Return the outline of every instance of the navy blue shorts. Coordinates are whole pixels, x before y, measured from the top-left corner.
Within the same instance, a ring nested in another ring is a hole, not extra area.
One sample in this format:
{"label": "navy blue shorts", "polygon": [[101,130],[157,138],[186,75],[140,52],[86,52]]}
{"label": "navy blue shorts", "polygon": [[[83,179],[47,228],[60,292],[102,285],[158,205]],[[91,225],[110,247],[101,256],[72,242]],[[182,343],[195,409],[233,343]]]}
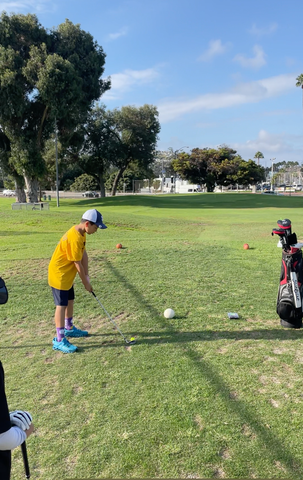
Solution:
{"label": "navy blue shorts", "polygon": [[74,291],[74,287],[72,286],[70,290],[59,290],[52,287],[51,286],[54,300],[56,306],[67,306],[69,300],[74,300],[75,296]]}

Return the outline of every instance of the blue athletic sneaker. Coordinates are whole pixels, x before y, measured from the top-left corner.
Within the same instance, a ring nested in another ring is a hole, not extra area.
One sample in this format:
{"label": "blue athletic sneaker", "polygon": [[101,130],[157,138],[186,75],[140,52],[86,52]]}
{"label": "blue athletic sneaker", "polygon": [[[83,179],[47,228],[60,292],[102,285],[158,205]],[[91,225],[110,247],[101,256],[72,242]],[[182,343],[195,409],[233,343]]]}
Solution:
{"label": "blue athletic sneaker", "polygon": [[69,343],[69,342],[65,337],[59,342],[56,337],[53,340],[53,349],[55,350],[59,350],[64,353],[74,353],[77,349],[77,347]]}
{"label": "blue athletic sneaker", "polygon": [[73,325],[72,329],[68,330],[69,329],[64,329],[65,336],[68,337],[84,337],[88,336],[88,331],[83,331],[85,330],[78,329],[74,326]]}

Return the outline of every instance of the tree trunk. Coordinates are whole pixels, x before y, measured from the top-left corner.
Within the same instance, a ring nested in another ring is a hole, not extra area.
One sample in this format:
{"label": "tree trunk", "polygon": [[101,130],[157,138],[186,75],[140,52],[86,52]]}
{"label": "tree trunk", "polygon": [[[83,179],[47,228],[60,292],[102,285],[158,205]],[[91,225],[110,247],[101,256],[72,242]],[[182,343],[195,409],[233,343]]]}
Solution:
{"label": "tree trunk", "polygon": [[38,197],[39,183],[37,179],[29,176],[26,174],[24,174],[25,183],[26,183],[28,201],[31,203],[38,202]]}
{"label": "tree trunk", "polygon": [[16,199],[16,201],[22,203],[26,203],[26,195],[24,189],[24,179],[23,177],[16,174],[17,175],[13,175],[15,183]]}
{"label": "tree trunk", "polygon": [[114,180],[111,194],[113,195],[111,196],[115,196],[116,194],[117,189],[119,181],[121,178],[126,168],[127,167],[122,167],[118,172]]}
{"label": "tree trunk", "polygon": [[104,180],[102,176],[100,174],[99,178],[100,192],[100,197],[104,197],[106,196],[105,187]]}

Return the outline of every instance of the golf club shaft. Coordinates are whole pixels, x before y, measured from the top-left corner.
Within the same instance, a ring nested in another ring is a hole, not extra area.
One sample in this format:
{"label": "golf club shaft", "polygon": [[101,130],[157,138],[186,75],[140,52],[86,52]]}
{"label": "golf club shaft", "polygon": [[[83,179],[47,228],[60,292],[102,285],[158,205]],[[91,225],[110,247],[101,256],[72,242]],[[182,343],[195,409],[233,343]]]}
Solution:
{"label": "golf club shaft", "polygon": [[27,479],[30,479],[30,471],[29,466],[27,452],[26,443],[25,441],[21,444],[21,448],[23,457],[23,461],[25,470],[25,474]]}
{"label": "golf club shaft", "polygon": [[91,292],[98,302],[110,320],[121,335],[127,344],[129,342],[124,335],[120,329],[111,317],[110,315],[100,301],[94,292],[93,291]]}

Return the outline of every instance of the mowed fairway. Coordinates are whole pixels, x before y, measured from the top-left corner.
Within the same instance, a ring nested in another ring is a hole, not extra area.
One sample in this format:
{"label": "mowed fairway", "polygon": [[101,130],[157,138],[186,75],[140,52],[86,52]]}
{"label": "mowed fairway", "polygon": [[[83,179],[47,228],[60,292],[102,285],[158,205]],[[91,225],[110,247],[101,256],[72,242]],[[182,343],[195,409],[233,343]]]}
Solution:
{"label": "mowed fairway", "polygon": [[[196,194],[198,195],[132,196],[91,200],[63,200],[58,210],[53,199],[49,211],[12,211],[10,199],[1,199],[1,275],[5,279],[9,292],[9,303],[0,307],[1,321],[0,355],[6,374],[6,389],[10,409],[25,408],[33,414],[36,432],[28,441],[28,455],[33,480],[117,478],[302,478],[303,464],[303,330],[286,330],[281,327],[275,311],[282,253],[270,232],[278,219],[290,218],[299,239],[303,239],[303,198],[240,194]],[[78,354],[66,355],[52,350],[51,341],[55,334],[53,301],[47,282],[47,266],[56,244],[67,229],[78,222],[86,209],[94,207],[100,209],[108,229],[87,238],[91,282],[98,297],[128,338],[135,336],[137,345],[127,346],[108,320],[96,300],[76,281],[75,325],[89,329],[90,337],[72,341],[79,346]],[[24,478],[21,450],[13,451],[13,480]],[[175,309],[176,317],[170,320],[164,319],[163,312],[168,307]],[[238,312],[240,320],[228,320],[227,312]],[[243,243],[248,243],[251,248],[244,251]],[[122,250],[115,249],[117,243],[122,243]]]}

